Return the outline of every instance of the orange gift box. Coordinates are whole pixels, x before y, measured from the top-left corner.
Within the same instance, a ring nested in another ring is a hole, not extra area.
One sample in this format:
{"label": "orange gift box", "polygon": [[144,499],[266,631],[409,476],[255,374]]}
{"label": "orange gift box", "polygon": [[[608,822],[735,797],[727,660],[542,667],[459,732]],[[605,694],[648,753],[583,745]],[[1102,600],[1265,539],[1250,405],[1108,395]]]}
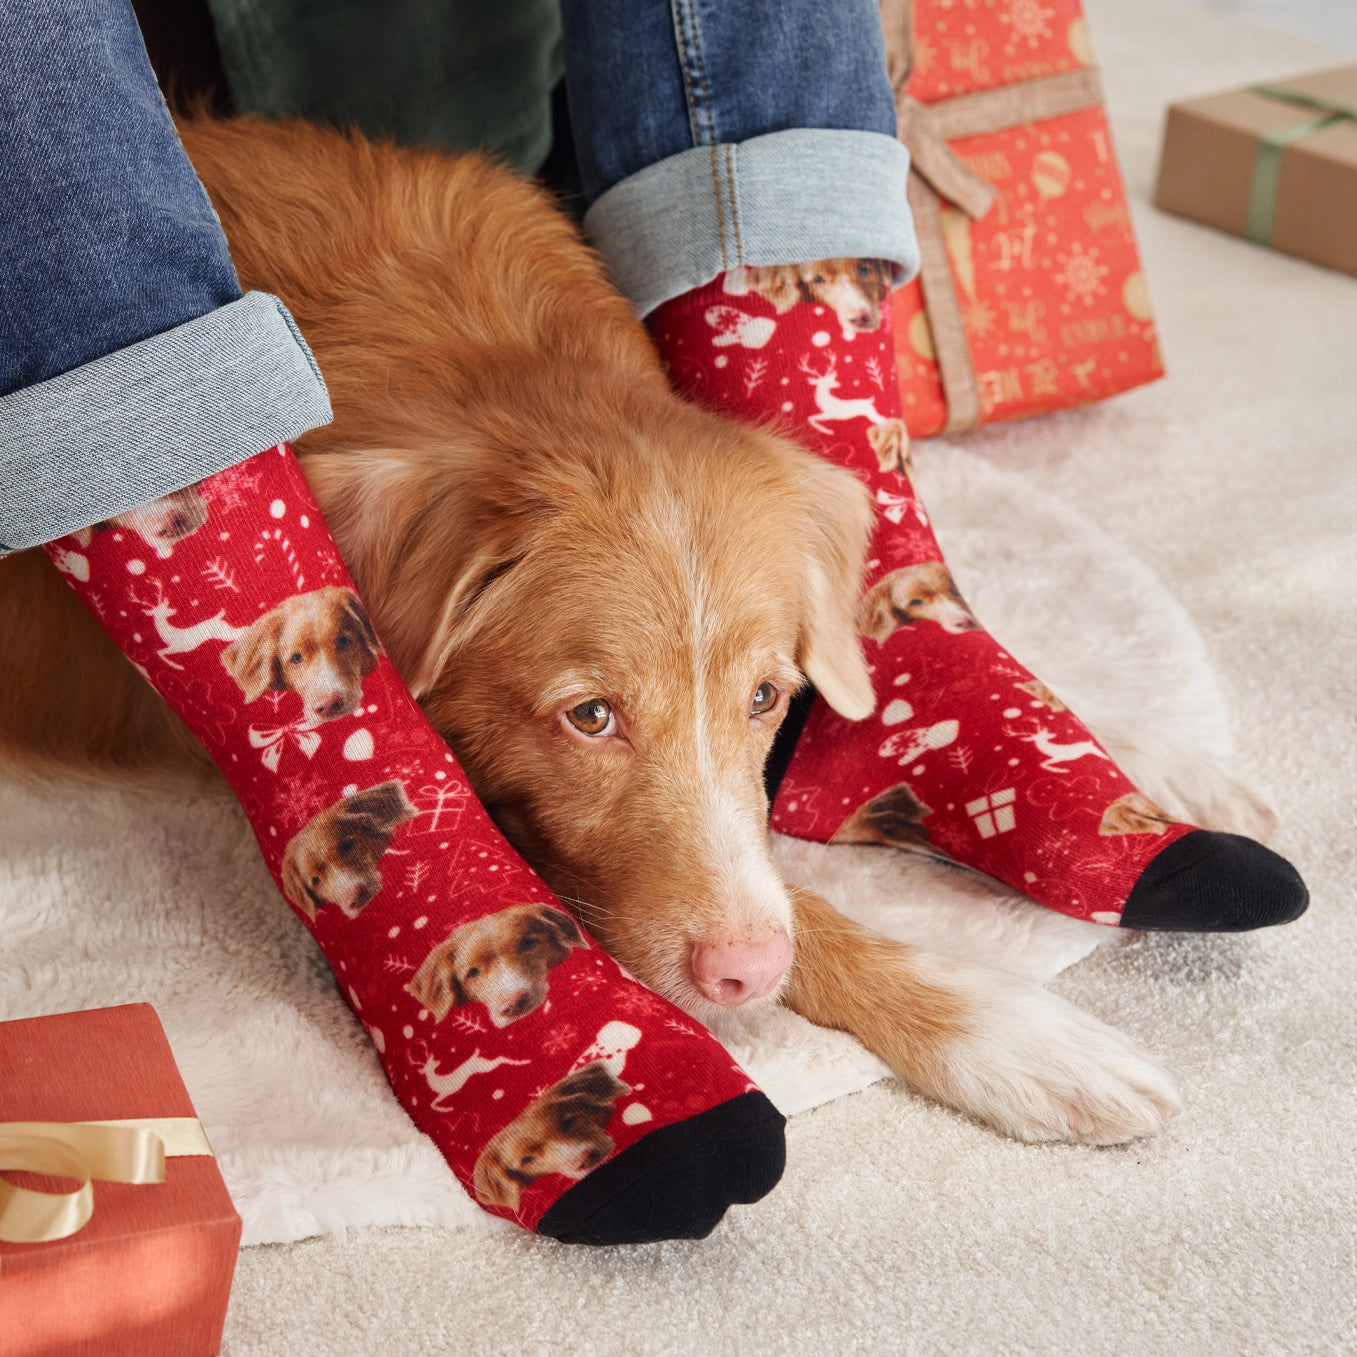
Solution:
{"label": "orange gift box", "polygon": [[[70,1189],[72,1180],[12,1169],[35,1161],[33,1146],[56,1144],[24,1123],[136,1123],[164,1135],[163,1181],[94,1181],[91,1216],[74,1233],[40,1242],[0,1242],[0,1357],[195,1357],[218,1352],[242,1226],[201,1130],[158,1018],[150,1004],[132,1005],[5,1022],[0,1027],[0,1227],[14,1235],[25,1191],[49,1194]],[[120,1133],[160,1151],[161,1142],[139,1129]],[[45,1166],[45,1174],[63,1173],[60,1144],[55,1167]],[[99,1154],[90,1154],[95,1179],[101,1178]],[[65,1174],[78,1169],[66,1151]],[[158,1156],[144,1176],[157,1176]],[[84,1127],[65,1134],[91,1135]],[[41,1207],[59,1199],[44,1196]]]}
{"label": "orange gift box", "polygon": [[900,135],[913,154],[909,191],[923,262],[920,277],[894,295],[896,347],[907,424],[912,434],[926,436],[1093,402],[1163,375],[1153,319],[1079,0],[896,0],[882,0],[881,7]]}

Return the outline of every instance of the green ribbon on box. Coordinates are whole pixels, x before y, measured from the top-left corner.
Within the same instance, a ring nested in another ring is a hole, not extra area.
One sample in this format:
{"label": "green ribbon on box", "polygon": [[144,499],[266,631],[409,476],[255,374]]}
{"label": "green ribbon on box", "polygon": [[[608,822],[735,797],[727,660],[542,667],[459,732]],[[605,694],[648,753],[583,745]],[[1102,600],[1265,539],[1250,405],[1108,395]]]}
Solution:
{"label": "green ribbon on box", "polygon": [[1318,110],[1321,115],[1265,133],[1259,139],[1250,186],[1245,234],[1250,241],[1265,245],[1270,245],[1283,155],[1289,145],[1344,120],[1357,121],[1357,106],[1272,85],[1250,86],[1250,92],[1298,106]]}

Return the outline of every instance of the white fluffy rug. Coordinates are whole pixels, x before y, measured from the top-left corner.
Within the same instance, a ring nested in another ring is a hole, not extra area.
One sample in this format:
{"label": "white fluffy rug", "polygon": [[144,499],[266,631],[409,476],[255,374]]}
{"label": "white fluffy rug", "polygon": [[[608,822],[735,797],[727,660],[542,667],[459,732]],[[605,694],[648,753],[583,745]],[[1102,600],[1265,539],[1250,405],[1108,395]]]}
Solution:
{"label": "white fluffy rug", "polygon": [[[413,1224],[499,1228],[468,1197],[392,1097],[364,1035],[342,1001],[317,949],[278,899],[260,862],[247,824],[224,789],[197,785],[128,790],[68,782],[42,787],[0,783],[0,937],[0,1019],[147,999],[156,1006],[245,1225],[245,1244],[276,1243],[359,1226]],[[1221,697],[1195,629],[1148,569],[1027,481],[952,447],[936,445],[918,455],[920,483],[962,587],[983,618],[1065,698],[1098,695],[1087,707],[1101,735],[1131,764],[1153,800],[1170,807],[1249,827],[1260,812],[1222,768],[1230,743]],[[854,917],[902,940],[990,963],[1044,981],[1117,934],[1037,908],[986,879],[927,859],[875,848],[827,847],[783,839],[777,855],[788,875],[815,887]],[[720,1035],[783,1111],[795,1114],[874,1083],[890,1072],[852,1037],[820,1029],[780,1007],[755,1018],[734,1017]]]}

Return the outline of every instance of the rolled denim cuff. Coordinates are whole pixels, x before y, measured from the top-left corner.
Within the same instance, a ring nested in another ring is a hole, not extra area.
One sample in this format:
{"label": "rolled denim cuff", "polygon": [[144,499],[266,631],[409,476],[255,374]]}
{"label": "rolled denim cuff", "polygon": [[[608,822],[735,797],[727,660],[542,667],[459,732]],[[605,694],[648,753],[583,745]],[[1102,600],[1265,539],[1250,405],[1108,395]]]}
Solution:
{"label": "rolled denim cuff", "polygon": [[202,316],[56,377],[0,397],[0,553],[41,544],[181,488],[333,419],[322,373],[285,306],[273,295],[254,292]]}
{"label": "rolled denim cuff", "polygon": [[900,142],[881,133],[845,130],[796,129],[756,137],[739,143],[693,148],[658,162],[614,185],[594,203],[584,218],[585,231],[606,262],[616,285],[633,301],[640,316],[738,266],[800,263],[823,258],[882,258],[895,262],[897,286],[916,275],[919,265],[918,248],[906,196],[910,154]]}

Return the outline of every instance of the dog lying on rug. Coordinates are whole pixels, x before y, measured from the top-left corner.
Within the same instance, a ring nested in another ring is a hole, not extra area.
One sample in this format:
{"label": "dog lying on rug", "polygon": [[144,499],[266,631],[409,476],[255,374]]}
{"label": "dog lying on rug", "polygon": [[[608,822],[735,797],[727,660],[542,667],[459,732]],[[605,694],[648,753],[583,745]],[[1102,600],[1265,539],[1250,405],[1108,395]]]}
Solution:
{"label": "dog lying on rug", "polygon": [[[786,440],[694,410],[671,393],[644,332],[566,223],[538,193],[480,160],[395,151],[300,124],[186,124],[183,140],[222,218],[243,285],[277,293],[293,311],[327,378],[337,419],[298,440],[303,468],[370,612],[315,631],[349,644],[318,662],[344,679],[316,695],[312,723],[327,722],[360,700],[370,633],[382,643],[504,833],[607,949],[641,980],[701,1020],[736,1005],[781,1002],[818,1024],[851,1032],[917,1090],[1019,1139],[1113,1144],[1156,1132],[1180,1107],[1171,1083],[1115,1031],[1033,984],[877,937],[779,876],[769,855],[763,766],[791,696],[807,678],[842,716],[862,718],[873,704],[856,618],[871,504],[859,481]],[[46,558],[33,551],[4,562],[0,578],[0,747],[21,762],[136,770],[199,758],[192,737],[92,623]],[[328,821],[296,851],[301,909],[360,911],[381,882],[380,859],[401,843],[404,791],[389,790],[395,812],[375,828],[359,872],[327,898],[321,869],[300,866],[337,839]],[[270,649],[261,675],[240,679],[245,692],[285,689],[288,654]],[[726,958],[756,944],[765,963],[729,981]],[[533,970],[522,1013],[539,1007],[552,981],[549,965]],[[589,692],[599,673],[628,698],[625,713]],[[488,1198],[510,1194],[502,1164],[481,1174]],[[676,670],[659,630],[702,663]],[[477,977],[448,972],[446,1007]],[[959,618],[964,606],[949,579],[933,585]],[[595,1150],[607,1143],[601,1099],[592,1112]],[[569,947],[569,931],[557,920],[541,945]],[[892,624],[909,607],[892,597]]]}

